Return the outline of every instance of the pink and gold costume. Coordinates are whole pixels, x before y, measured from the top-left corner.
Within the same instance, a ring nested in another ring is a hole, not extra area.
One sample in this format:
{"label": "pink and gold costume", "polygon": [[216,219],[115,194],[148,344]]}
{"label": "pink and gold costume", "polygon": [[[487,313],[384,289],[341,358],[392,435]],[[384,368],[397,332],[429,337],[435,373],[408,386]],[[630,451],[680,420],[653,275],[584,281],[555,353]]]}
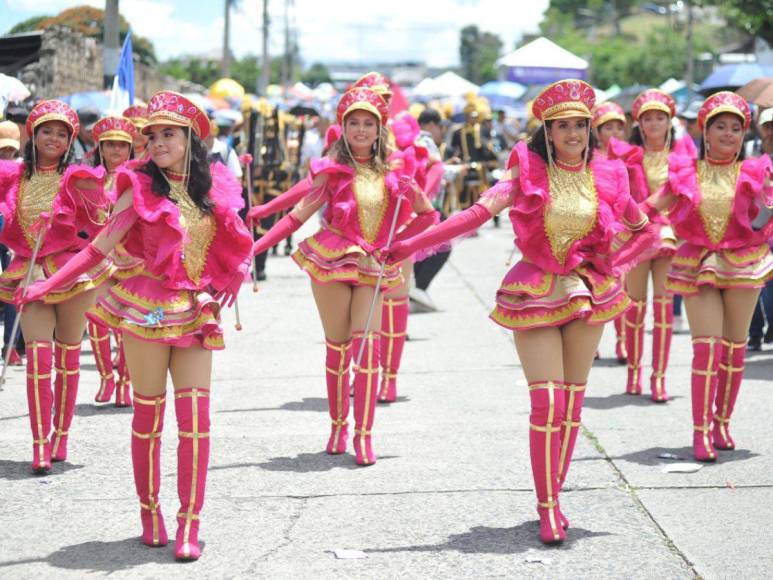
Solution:
{"label": "pink and gold costume", "polygon": [[670,291],[686,295],[697,294],[700,286],[707,285],[717,288],[761,288],[773,275],[773,260],[768,243],[773,235],[773,220],[756,232],[750,225],[762,206],[773,207],[773,189],[764,185],[771,166],[770,158],[765,157],[721,164],[687,158],[678,158],[672,161],[672,176],[669,180],[669,190],[678,197],[669,216],[681,242],[672,260],[666,286]]}
{"label": "pink and gold costume", "polygon": [[549,326],[561,326],[576,318],[586,318],[592,325],[608,322],[623,312],[630,302],[624,291],[619,269],[612,266],[614,236],[628,229],[642,228],[644,223],[634,224],[625,221],[623,215],[633,202],[628,193],[628,178],[624,166],[619,161],[593,160],[585,170],[581,168],[550,167],[535,153],[528,151],[525,143],[519,143],[512,152],[508,166],[518,165],[520,170],[518,181],[502,183],[497,195],[509,195],[512,202],[510,217],[516,238],[515,243],[524,256],[506,275],[496,295],[496,306],[490,318],[507,329],[520,330]]}
{"label": "pink and gold costume", "polygon": [[[62,175],[55,170],[38,171],[29,178],[24,177],[25,165],[14,162],[0,161],[0,210],[4,219],[4,226],[0,235],[0,242],[14,251],[14,257],[9,266],[0,276],[0,300],[13,303],[15,291],[26,275],[37,239],[43,227],[43,237],[33,270],[33,281],[50,277],[94,238],[104,225],[108,199],[101,186],[105,170],[79,165],[69,166]],[[62,302],[82,292],[96,288],[109,277],[110,267],[106,261],[81,276],[69,286],[46,295],[45,302],[52,305]],[[81,178],[99,182],[98,189],[81,190],[77,184]]]}
{"label": "pink and gold costume", "polygon": [[151,178],[138,170],[143,162],[130,162],[116,172],[116,192],[119,197],[130,186],[133,191],[133,207],[126,210],[130,215],[119,214],[115,219],[137,219],[122,243],[129,255],[143,261],[144,269],[131,277],[119,280],[97,304],[88,317],[110,327],[143,339],[183,347],[198,343],[211,350],[224,348],[222,330],[219,325],[219,306],[206,292],[211,289],[221,290],[247,258],[252,244],[250,235],[237,213],[243,206],[241,187],[224,166],[215,163],[211,168],[213,182],[210,196],[214,204],[211,214],[202,214],[186,192],[182,181],[170,180],[172,200],[151,191]]}

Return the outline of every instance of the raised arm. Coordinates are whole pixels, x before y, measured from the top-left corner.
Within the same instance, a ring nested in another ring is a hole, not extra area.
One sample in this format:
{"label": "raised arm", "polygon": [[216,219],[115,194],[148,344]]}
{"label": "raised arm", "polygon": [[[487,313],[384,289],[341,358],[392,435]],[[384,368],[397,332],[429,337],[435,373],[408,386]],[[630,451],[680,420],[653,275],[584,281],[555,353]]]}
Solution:
{"label": "raised arm", "polygon": [[115,209],[107,225],[92,242],[67,262],[64,266],[48,279],[38,281],[25,290],[18,288],[15,301],[19,304],[40,300],[48,293],[69,285],[81,275],[90,270],[106,259],[110,252],[124,237],[137,220],[137,216],[133,208],[133,198],[131,189],[127,189],[116,204]]}
{"label": "raised arm", "polygon": [[324,185],[324,177],[319,176],[313,181],[310,175],[301,180],[287,191],[279,196],[268,202],[254,207],[248,212],[247,217],[248,222],[262,219],[269,216],[280,212],[297,204],[310,193]]}

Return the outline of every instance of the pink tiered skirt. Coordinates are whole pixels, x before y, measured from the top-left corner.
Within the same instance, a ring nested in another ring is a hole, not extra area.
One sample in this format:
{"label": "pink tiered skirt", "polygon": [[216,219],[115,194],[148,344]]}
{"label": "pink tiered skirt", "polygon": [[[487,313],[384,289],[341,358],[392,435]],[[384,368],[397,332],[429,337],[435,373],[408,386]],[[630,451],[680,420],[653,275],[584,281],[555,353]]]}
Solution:
{"label": "pink tiered skirt", "polygon": [[115,283],[87,314],[89,319],[143,340],[167,344],[178,347],[198,345],[210,350],[220,350],[224,348],[223,334],[219,319],[220,305],[204,292],[182,289],[178,290],[165,288],[161,280],[145,272]]}
{"label": "pink tiered skirt", "polygon": [[[334,282],[339,282],[355,286],[376,286],[381,264],[361,247],[329,228],[323,228],[313,235],[301,242],[291,258],[316,282],[323,284]],[[402,279],[399,266],[387,264],[381,283],[382,291],[399,285]]]}
{"label": "pink tiered skirt", "polygon": [[599,273],[588,265],[582,265],[565,275],[546,272],[532,263],[521,260],[507,273],[496,294],[496,305],[490,316],[497,324],[512,330],[525,330],[544,327],[561,326],[573,320],[583,318],[591,324],[603,324],[621,315],[630,303],[619,278]]}
{"label": "pink tiered skirt", "polygon": [[698,293],[701,286],[705,285],[719,289],[738,288],[762,288],[773,276],[773,256],[767,244],[740,249],[731,249],[715,251],[687,242],[682,242],[672,260],[665,287],[672,292],[690,296]]}

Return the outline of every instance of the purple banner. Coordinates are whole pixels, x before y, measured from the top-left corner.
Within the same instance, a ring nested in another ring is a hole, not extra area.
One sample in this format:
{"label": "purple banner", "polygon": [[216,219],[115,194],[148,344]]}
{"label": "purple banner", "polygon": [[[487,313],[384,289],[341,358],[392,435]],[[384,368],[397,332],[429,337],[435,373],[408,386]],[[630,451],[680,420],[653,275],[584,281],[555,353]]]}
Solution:
{"label": "purple banner", "polygon": [[587,70],[580,69],[562,68],[524,67],[509,67],[507,71],[506,80],[524,84],[547,84],[564,79],[573,78],[585,80],[587,77]]}

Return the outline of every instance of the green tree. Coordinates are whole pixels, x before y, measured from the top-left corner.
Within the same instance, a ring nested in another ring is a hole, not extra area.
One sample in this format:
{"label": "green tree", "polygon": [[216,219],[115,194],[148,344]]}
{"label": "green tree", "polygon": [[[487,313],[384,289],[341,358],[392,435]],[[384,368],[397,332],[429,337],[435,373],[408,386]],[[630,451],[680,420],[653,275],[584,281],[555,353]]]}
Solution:
{"label": "green tree", "polygon": [[35,16],[18,23],[11,28],[8,33],[13,34],[31,32],[39,29],[39,24],[42,22],[52,17],[48,15],[41,16]]}
{"label": "green tree", "polygon": [[769,45],[773,46],[773,0],[699,0],[698,4],[718,6],[721,14],[733,25],[750,35],[764,39]]}
{"label": "green tree", "polygon": [[[104,10],[87,6],[79,6],[62,11],[56,16],[33,17],[17,24],[11,29],[12,33],[42,30],[53,25],[59,25],[68,27],[85,35],[96,39],[101,43],[104,36]],[[132,38],[132,44],[133,50],[144,63],[156,63],[156,57],[152,41],[133,33]],[[130,27],[128,22],[124,17],[119,15],[120,43],[124,41]]]}
{"label": "green tree", "polygon": [[460,35],[460,58],[463,76],[474,83],[480,84],[497,78],[496,60],[499,58],[503,43],[497,35],[489,32],[481,32],[476,25],[469,25],[462,29]]}
{"label": "green tree", "polygon": [[332,82],[332,80],[328,69],[323,63],[314,63],[302,74],[301,79],[304,84],[314,87],[325,82]]}

